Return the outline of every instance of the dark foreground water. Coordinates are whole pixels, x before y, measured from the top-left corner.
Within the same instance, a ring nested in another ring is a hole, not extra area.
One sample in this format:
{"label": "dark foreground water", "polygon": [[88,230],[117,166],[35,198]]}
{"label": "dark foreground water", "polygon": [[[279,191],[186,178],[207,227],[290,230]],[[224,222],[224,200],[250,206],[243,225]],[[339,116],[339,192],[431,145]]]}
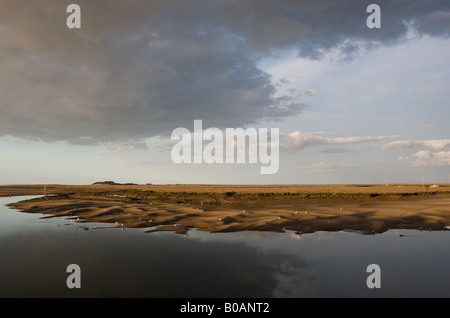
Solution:
{"label": "dark foreground water", "polygon": [[[0,297],[205,297],[273,297],[277,298],[306,297],[450,297],[450,233],[446,231],[435,232],[404,230],[394,230],[373,236],[347,232],[321,232],[300,236],[290,233],[247,232],[214,234],[191,230],[187,236],[170,233],[144,233],[144,229],[100,229],[104,224],[76,223],[64,218],[51,218],[43,219],[41,214],[28,214],[9,209],[4,204],[26,198],[0,198]],[[69,264],[79,264],[81,288],[68,288],[66,281],[72,273],[66,271]],[[379,264],[379,280],[382,288],[368,288],[366,281],[370,274],[366,270],[369,264]]]}

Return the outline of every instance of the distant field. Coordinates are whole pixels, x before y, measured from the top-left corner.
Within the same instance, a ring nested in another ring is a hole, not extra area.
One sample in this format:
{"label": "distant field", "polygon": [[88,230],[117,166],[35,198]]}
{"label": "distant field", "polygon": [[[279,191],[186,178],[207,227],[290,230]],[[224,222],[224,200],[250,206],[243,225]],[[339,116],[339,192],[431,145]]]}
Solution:
{"label": "distant field", "polygon": [[[206,206],[267,206],[283,204],[295,204],[303,202],[343,200],[361,201],[400,200],[440,196],[450,196],[450,186],[444,184],[437,187],[428,187],[420,185],[371,185],[367,184],[353,185],[193,185],[107,185],[45,185],[45,194],[65,194],[67,199],[74,199],[137,202],[135,201],[154,202],[202,204]],[[44,195],[44,185],[6,185],[0,187],[0,196],[39,195]]]}
{"label": "distant field", "polygon": [[[105,192],[146,192],[150,191],[166,193],[176,192],[195,193],[233,193],[231,192],[243,193],[276,195],[282,195],[309,194],[313,195],[322,194],[337,195],[348,194],[352,195],[357,194],[390,195],[438,193],[450,193],[450,185],[444,184],[435,187],[412,184],[401,185],[397,184],[386,185],[368,184],[326,185],[228,185],[184,184],[176,185],[169,184],[167,185],[45,185],[46,194],[70,193],[75,192],[90,192],[94,193]],[[0,185],[0,196],[17,195],[31,195],[44,193],[44,185]]]}

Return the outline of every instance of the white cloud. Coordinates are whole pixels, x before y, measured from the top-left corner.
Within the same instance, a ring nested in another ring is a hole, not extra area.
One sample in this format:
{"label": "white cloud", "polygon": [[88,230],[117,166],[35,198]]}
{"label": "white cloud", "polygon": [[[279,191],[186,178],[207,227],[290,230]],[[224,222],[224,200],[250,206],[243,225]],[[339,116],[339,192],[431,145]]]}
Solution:
{"label": "white cloud", "polygon": [[437,139],[435,140],[403,140],[393,141],[383,146],[386,149],[391,149],[412,148],[430,148],[436,150],[441,150],[449,146],[450,146],[450,139]]}
{"label": "white cloud", "polygon": [[111,153],[115,153],[125,151],[147,151],[149,148],[146,142],[141,141],[137,141],[129,140],[131,141],[123,142],[116,141],[112,142],[106,142],[105,145],[107,152]]}
{"label": "white cloud", "polygon": [[450,166],[450,151],[445,151],[433,152],[429,151],[421,150],[410,156],[406,157],[399,156],[399,160],[411,161],[413,166]]}
{"label": "white cloud", "polygon": [[339,145],[356,144],[374,142],[389,140],[394,138],[397,136],[361,136],[339,137],[334,138],[324,137],[322,133],[303,133],[298,131],[294,131],[286,135],[283,135],[282,138],[287,144],[289,149],[294,150],[323,145]]}

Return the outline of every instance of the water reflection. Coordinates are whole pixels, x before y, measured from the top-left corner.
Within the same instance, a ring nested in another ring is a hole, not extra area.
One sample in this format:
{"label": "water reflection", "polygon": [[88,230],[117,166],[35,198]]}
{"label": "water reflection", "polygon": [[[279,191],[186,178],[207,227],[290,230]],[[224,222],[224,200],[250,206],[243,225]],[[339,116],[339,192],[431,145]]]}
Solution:
{"label": "water reflection", "polygon": [[[253,248],[239,241],[233,242],[199,239],[167,233],[146,234],[139,230],[127,229],[123,231],[116,229],[83,231],[81,226],[60,218],[41,220],[39,216],[14,212],[2,206],[0,231],[2,235],[0,242],[0,297],[201,297],[270,297],[279,284],[278,276],[288,276],[301,269],[304,263],[299,257],[283,253],[272,253]],[[66,267],[72,263],[80,265],[82,274],[82,288],[75,290],[68,289],[66,285]],[[94,224],[90,224],[90,229],[94,228]]]}
{"label": "water reflection", "polygon": [[[269,297],[278,284],[273,273],[285,268],[285,272],[289,272],[289,266],[296,268],[302,264],[295,257],[279,254],[275,256],[235,243],[206,242],[187,240],[178,236],[165,234],[150,237],[144,234],[128,231],[120,233],[116,230],[109,231],[96,231],[79,235],[52,232],[40,234],[38,238],[34,235],[18,234],[8,236],[0,246],[1,262],[0,296],[33,297],[85,296],[90,297],[210,297]],[[80,265],[82,272],[82,288],[78,290],[69,290],[65,285],[68,274],[65,272],[66,266],[73,263]]]}
{"label": "water reflection", "polygon": [[[191,230],[188,236],[166,233],[146,233],[141,229],[100,229],[101,224],[87,224],[90,231],[84,231],[81,225],[62,218],[40,219],[40,215],[21,213],[3,206],[14,198],[0,198],[0,297],[449,297],[450,293],[447,287],[450,282],[448,275],[450,238],[447,232],[391,231],[375,236],[344,232],[318,232],[300,237],[292,233],[246,232],[213,234]],[[366,266],[373,263],[381,267],[382,288],[375,290],[366,288]],[[68,264],[78,264],[81,268],[81,289],[68,289],[66,285]]]}

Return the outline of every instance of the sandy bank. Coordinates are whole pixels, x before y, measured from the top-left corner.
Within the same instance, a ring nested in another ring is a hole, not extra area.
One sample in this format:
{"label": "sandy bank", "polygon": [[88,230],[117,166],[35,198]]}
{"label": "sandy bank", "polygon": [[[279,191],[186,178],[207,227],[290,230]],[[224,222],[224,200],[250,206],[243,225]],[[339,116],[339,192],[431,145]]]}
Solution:
{"label": "sandy bank", "polygon": [[172,231],[185,234],[191,228],[210,232],[259,231],[294,231],[299,234],[310,233],[317,231],[333,231],[350,230],[368,234],[380,233],[390,229],[445,230],[450,221],[450,196],[446,193],[426,196],[416,195],[401,195],[380,199],[380,195],[353,196],[339,195],[309,197],[302,194],[291,195],[292,190],[288,193],[267,196],[252,192],[242,192],[236,191],[232,194],[228,191],[202,194],[184,193],[173,197],[173,192],[167,192],[169,196],[153,192],[140,192],[138,196],[128,197],[124,194],[86,193],[76,193],[14,203],[10,205],[21,211],[31,213],[41,213],[45,217],[64,217],[71,222],[97,222],[104,223],[106,227],[122,227],[143,228],[146,232],[161,231]]}

